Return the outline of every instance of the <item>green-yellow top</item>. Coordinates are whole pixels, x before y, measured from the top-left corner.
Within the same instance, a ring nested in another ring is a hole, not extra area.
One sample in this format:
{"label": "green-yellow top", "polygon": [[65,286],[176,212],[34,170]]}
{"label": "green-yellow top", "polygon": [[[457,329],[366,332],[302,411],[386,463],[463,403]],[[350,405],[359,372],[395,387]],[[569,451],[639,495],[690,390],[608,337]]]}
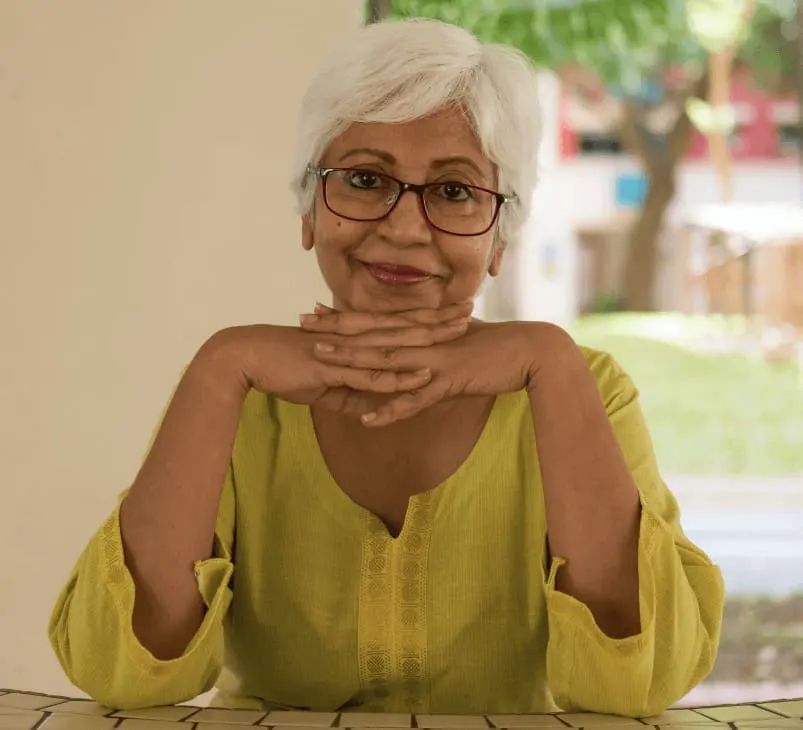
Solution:
{"label": "green-yellow top", "polygon": [[137,640],[131,628],[135,588],[124,558],[116,509],[85,549],[54,609],[49,629],[52,644],[70,680],[100,702],[120,709],[187,701],[217,684],[216,705],[247,708],[279,707],[427,713],[531,713],[588,709],[634,716],[651,715],[679,699],[712,669],[720,628],[724,590],[720,571],[681,532],[677,504],[660,477],[632,381],[608,354],[584,350],[641,496],[642,510],[639,556],[641,634],[616,640],[601,633],[587,607],[554,587],[562,559],[547,557],[545,512],[529,400],[525,392],[499,396],[477,445],[457,471],[434,489],[412,498],[403,531],[394,539],[377,518],[351,501],[336,485],[319,451],[309,409],[252,391],[246,399],[219,510],[215,556],[196,565],[199,588],[209,611],[184,655],[172,661],[157,661]]}

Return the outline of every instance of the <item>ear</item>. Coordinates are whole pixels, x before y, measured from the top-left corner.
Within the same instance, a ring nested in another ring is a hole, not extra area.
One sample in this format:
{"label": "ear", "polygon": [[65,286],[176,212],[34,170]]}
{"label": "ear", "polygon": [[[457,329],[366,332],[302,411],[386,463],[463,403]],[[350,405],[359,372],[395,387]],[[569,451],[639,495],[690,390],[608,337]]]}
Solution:
{"label": "ear", "polygon": [[500,241],[495,244],[495,245],[488,267],[488,274],[492,277],[498,276],[506,246],[504,242]]}
{"label": "ear", "polygon": [[304,250],[309,251],[314,247],[314,238],[313,223],[311,215],[307,215],[302,218],[302,246]]}

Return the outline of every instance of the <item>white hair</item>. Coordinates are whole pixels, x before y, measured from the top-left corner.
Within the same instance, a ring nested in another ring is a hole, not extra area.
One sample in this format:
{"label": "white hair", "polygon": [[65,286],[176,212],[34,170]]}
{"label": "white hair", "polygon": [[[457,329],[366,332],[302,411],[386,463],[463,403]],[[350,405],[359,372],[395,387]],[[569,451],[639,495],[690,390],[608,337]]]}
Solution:
{"label": "white hair", "polygon": [[472,33],[460,27],[433,20],[413,19],[398,21],[387,21],[363,27],[335,50],[308,87],[300,107],[291,184],[300,214],[307,215],[313,207],[315,192],[314,180],[307,172],[309,166],[317,166],[331,142],[353,123],[404,123],[425,117],[447,106],[456,105],[464,110],[487,158],[497,169],[499,191],[517,198],[503,207],[498,226],[498,240],[506,245],[518,238],[529,214],[533,188],[536,184],[540,125],[536,72],[524,54],[508,46],[481,43]]}

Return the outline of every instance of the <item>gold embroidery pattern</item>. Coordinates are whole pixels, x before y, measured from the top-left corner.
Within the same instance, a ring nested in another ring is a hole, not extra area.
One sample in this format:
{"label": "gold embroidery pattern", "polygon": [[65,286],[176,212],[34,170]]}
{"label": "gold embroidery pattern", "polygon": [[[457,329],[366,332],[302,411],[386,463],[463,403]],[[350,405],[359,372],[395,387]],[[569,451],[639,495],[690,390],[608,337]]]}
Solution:
{"label": "gold embroidery pattern", "polygon": [[429,675],[427,657],[426,611],[426,562],[429,549],[431,520],[434,506],[430,493],[422,493],[411,502],[401,543],[393,610],[396,632],[395,668],[402,692],[401,700],[404,712],[421,713],[426,712],[429,706]]}
{"label": "gold embroidery pattern", "polygon": [[403,530],[398,539],[393,540],[380,520],[368,514],[362,557],[358,630],[359,671],[364,709],[371,712],[401,711],[406,712],[425,712],[429,703],[429,681],[427,657],[426,616],[426,565],[434,504],[430,494],[424,493],[411,500]]}
{"label": "gold embroidery pattern", "polygon": [[366,515],[367,527],[363,548],[360,587],[358,625],[359,667],[360,683],[368,709],[374,712],[382,712],[389,696],[392,638],[391,633],[392,571],[391,538],[381,521],[370,515]]}

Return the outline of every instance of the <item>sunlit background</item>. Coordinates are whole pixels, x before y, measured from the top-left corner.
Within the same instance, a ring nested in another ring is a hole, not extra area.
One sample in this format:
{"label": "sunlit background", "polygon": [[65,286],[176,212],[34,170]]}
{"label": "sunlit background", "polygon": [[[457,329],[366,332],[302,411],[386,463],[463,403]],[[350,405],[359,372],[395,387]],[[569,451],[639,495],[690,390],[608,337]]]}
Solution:
{"label": "sunlit background", "polygon": [[484,38],[519,46],[542,68],[544,143],[535,211],[522,249],[509,252],[505,273],[485,291],[481,309],[485,317],[551,320],[568,327],[580,343],[611,351],[636,380],[663,474],[680,501],[687,533],[723,567],[729,593],[719,660],[709,680],[685,700],[690,703],[750,701],[769,696],[803,696],[803,220],[798,89],[803,81],[799,63],[803,17],[796,0],[638,0],[380,0],[368,4],[368,17],[429,16],[463,24]]}

